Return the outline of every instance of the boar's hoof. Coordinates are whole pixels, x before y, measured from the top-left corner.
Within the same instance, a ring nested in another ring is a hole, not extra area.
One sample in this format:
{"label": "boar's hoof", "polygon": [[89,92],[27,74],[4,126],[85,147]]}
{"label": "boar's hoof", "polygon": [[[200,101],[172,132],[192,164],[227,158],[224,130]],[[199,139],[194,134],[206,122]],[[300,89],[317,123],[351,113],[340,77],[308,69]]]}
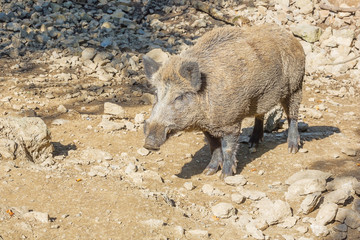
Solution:
{"label": "boar's hoof", "polygon": [[212,168],[208,167],[202,172],[206,175],[212,175],[216,173],[218,169],[218,167],[216,168]]}
{"label": "boar's hoof", "polygon": [[290,153],[294,154],[298,152],[299,147],[300,143],[300,138],[299,134],[291,134],[290,136],[289,134],[288,141],[288,149],[289,153]]}
{"label": "boar's hoof", "polygon": [[290,153],[294,154],[298,152],[298,145],[297,143],[293,144],[295,143],[290,143],[289,141],[288,148],[289,153]]}
{"label": "boar's hoof", "polygon": [[227,177],[230,176],[234,175],[236,172],[236,163],[231,164],[233,165],[224,165],[222,169],[222,174],[221,172],[220,179],[223,180]]}
{"label": "boar's hoof", "polygon": [[149,150],[151,150],[156,151],[160,149],[160,148],[161,147],[152,145],[146,144],[145,143],[144,148],[145,148]]}

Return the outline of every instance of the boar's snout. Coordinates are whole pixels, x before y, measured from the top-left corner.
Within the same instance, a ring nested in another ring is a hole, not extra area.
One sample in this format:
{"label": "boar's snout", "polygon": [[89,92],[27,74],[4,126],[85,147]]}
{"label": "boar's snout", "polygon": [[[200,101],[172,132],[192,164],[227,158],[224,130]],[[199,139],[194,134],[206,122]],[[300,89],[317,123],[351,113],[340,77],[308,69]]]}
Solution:
{"label": "boar's snout", "polygon": [[167,131],[166,127],[158,124],[153,124],[155,123],[150,124],[146,121],[144,127],[145,137],[146,135],[144,147],[147,149],[152,150],[159,150],[161,145],[166,141],[167,135]]}

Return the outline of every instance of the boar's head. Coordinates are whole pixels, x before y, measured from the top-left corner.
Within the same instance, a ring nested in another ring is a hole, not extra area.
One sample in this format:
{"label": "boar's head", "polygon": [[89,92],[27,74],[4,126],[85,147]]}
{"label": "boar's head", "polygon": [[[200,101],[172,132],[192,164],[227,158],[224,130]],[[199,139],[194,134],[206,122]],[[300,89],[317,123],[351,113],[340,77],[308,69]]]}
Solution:
{"label": "boar's head", "polygon": [[150,118],[146,121],[144,127],[145,137],[145,143],[144,147],[149,149],[156,150],[164,143],[171,133],[193,127],[197,121],[200,110],[199,103],[199,91],[201,91],[202,85],[200,70],[197,62],[182,58],[178,56],[173,56],[162,65],[156,62],[148,56],[144,56],[143,60],[146,76],[150,84],[156,88],[156,100],[153,107]]}

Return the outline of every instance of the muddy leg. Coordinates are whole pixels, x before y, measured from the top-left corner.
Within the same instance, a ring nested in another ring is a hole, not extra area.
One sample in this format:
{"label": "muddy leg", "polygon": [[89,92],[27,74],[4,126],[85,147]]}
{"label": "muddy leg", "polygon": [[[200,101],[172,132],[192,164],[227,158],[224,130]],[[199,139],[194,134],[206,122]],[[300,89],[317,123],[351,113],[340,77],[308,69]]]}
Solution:
{"label": "muddy leg", "polygon": [[295,92],[290,96],[282,101],[282,105],[287,115],[289,127],[288,132],[288,140],[287,138],[288,145],[288,149],[289,153],[295,153],[298,151],[300,143],[300,136],[298,130],[298,116],[299,108],[301,100],[302,93],[301,89],[296,92]]}
{"label": "muddy leg", "polygon": [[205,169],[203,173],[206,175],[211,175],[217,172],[219,166],[222,167],[223,161],[222,155],[221,144],[220,138],[216,138],[207,132],[203,132],[206,137],[210,147],[211,157],[210,163],[208,165]]}
{"label": "muddy leg", "polygon": [[223,156],[223,166],[221,175],[221,179],[222,179],[227,176],[230,176],[236,173],[237,162],[236,155],[239,147],[239,143],[238,141],[239,137],[238,134],[234,134],[230,135],[227,135],[223,137],[221,141],[221,145]]}
{"label": "muddy leg", "polygon": [[257,115],[259,116],[255,116],[255,122],[252,134],[249,141],[249,146],[250,148],[255,147],[255,149],[262,140],[263,140],[263,136],[264,132],[263,127],[264,115]]}

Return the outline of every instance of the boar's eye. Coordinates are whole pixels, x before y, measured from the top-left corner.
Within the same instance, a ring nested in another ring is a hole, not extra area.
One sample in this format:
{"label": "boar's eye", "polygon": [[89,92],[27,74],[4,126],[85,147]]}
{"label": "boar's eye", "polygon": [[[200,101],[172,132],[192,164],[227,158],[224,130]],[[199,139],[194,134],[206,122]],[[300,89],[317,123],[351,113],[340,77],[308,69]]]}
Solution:
{"label": "boar's eye", "polygon": [[184,97],[184,95],[180,95],[174,99],[176,100],[174,101],[182,101]]}

